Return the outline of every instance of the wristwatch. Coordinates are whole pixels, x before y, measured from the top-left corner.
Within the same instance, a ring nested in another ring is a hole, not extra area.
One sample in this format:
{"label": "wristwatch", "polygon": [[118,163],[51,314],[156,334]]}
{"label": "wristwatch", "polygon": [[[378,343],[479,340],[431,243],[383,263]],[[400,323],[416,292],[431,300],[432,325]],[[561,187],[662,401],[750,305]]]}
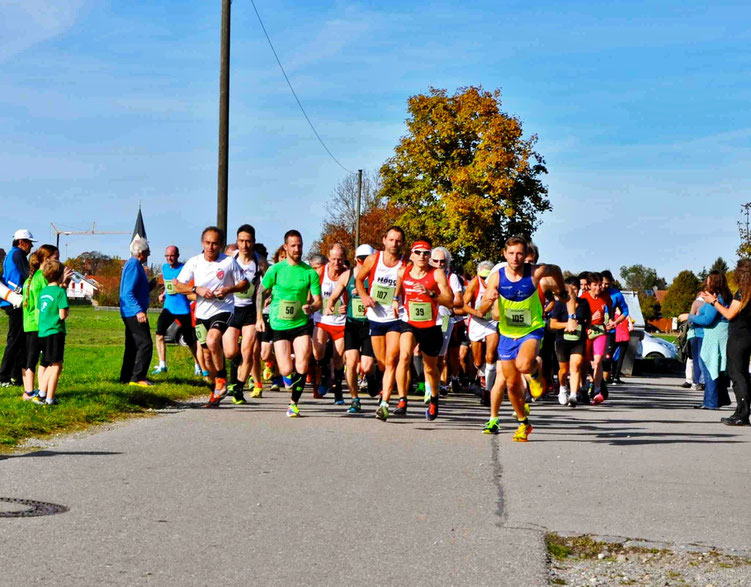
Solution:
{"label": "wristwatch", "polygon": [[195,294],[197,293],[197,287],[195,286],[194,285],[191,289],[192,293]]}
{"label": "wristwatch", "polygon": [[575,314],[569,314],[568,317],[569,320],[578,320]]}

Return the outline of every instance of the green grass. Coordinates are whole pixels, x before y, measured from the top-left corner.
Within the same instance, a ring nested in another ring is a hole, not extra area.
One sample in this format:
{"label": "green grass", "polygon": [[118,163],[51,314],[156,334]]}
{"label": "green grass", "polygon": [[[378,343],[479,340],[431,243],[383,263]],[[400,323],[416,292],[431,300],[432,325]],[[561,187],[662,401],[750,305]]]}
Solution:
{"label": "green grass", "polygon": [[653,336],[663,339],[669,342],[674,342],[677,336],[676,335],[668,334],[655,333]]}
{"label": "green grass", "polygon": [[[207,392],[205,384],[193,375],[193,362],[187,348],[168,344],[167,353],[170,372],[154,378],[159,384],[151,388],[142,388],[120,384],[118,380],[124,344],[124,327],[118,312],[101,311],[85,306],[73,306],[68,320],[64,366],[57,393],[60,404],[56,406],[40,406],[20,400],[21,387],[0,388],[0,451],[11,449],[24,439],[84,428],[91,425],[144,414],[150,409],[163,408],[190,397]],[[3,311],[0,316],[0,354],[4,350],[7,328],[7,317]],[[156,323],[156,314],[149,314],[152,330]]]}

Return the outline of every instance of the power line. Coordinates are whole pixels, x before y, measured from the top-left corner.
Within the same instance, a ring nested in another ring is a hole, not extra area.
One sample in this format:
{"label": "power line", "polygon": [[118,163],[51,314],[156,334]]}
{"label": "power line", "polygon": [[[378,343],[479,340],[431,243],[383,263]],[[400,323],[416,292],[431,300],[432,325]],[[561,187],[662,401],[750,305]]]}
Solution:
{"label": "power line", "polygon": [[263,22],[255,4],[254,0],[250,0],[261,27],[283,75],[301,111],[313,132],[322,146],[335,163],[345,171],[350,174],[354,175],[354,173],[345,167],[332,153],[326,145],[312,123],[294,89],[279,58]]}

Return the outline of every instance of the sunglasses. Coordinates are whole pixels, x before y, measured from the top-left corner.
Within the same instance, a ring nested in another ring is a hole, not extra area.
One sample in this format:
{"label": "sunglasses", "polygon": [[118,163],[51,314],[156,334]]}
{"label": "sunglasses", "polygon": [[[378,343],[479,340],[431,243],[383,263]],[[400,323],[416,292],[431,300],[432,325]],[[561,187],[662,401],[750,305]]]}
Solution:
{"label": "sunglasses", "polygon": [[426,257],[431,255],[431,251],[424,251],[416,250],[418,251],[413,251],[414,254],[421,256],[426,256]]}
{"label": "sunglasses", "polygon": [[446,260],[444,259],[432,259],[430,260],[434,263],[441,264],[446,264]]}

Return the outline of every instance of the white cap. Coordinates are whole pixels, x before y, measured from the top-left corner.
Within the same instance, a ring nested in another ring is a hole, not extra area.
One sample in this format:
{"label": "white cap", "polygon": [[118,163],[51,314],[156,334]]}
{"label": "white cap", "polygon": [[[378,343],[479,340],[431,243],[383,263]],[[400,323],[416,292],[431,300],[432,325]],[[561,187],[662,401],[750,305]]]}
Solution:
{"label": "white cap", "polygon": [[363,244],[358,246],[355,253],[355,257],[368,256],[374,253],[375,251],[372,246],[367,244]]}
{"label": "white cap", "polygon": [[12,240],[28,240],[32,242],[36,242],[36,239],[33,238],[33,236],[28,229],[18,229],[14,234]]}

